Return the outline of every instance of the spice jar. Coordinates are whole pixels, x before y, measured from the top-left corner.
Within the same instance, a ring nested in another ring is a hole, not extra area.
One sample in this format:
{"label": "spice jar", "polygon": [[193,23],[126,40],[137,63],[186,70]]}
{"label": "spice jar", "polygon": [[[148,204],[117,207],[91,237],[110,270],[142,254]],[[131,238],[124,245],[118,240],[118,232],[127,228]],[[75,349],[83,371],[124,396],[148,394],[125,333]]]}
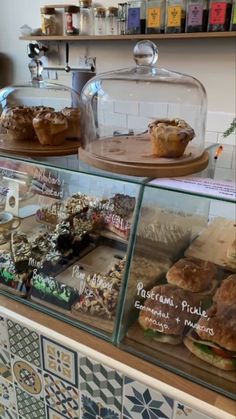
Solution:
{"label": "spice jar", "polygon": [[151,0],[146,3],[146,34],[164,33],[165,19],[165,4],[164,0]]}
{"label": "spice jar", "polygon": [[127,32],[127,21],[128,7],[127,3],[118,3],[118,34],[121,35],[125,35]]}
{"label": "spice jar", "polygon": [[79,33],[79,7],[75,6],[66,6],[64,10],[64,21],[65,35],[78,35]]}
{"label": "spice jar", "polygon": [[207,31],[208,14],[207,1],[208,0],[188,0],[187,8],[186,21],[186,32],[202,32]]}
{"label": "spice jar", "polygon": [[236,0],[234,0],[234,3],[232,7],[231,25],[230,28],[231,31],[236,31]]}
{"label": "spice jar", "polygon": [[93,35],[93,16],[91,4],[92,4],[91,0],[80,0],[80,26],[79,24],[80,30],[80,35]]}
{"label": "spice jar", "polygon": [[209,14],[208,27],[208,31],[225,31],[229,30],[231,13],[232,5],[231,6],[231,1],[223,0],[221,1],[217,0],[210,0]]}
{"label": "spice jar", "polygon": [[185,30],[185,20],[186,14],[185,1],[183,0],[167,0],[166,13],[166,19],[165,32],[168,33],[177,33],[184,32]]}
{"label": "spice jar", "polygon": [[40,9],[41,15],[41,25],[42,33],[45,35],[51,36],[53,35],[57,35],[57,24],[55,8],[48,7],[44,7]]}
{"label": "spice jar", "polygon": [[96,7],[98,8],[94,8],[94,35],[97,36],[101,36],[106,34],[106,9],[102,7]]}
{"label": "spice jar", "polygon": [[118,8],[116,7],[108,7],[106,11],[106,35],[117,35],[118,33]]}

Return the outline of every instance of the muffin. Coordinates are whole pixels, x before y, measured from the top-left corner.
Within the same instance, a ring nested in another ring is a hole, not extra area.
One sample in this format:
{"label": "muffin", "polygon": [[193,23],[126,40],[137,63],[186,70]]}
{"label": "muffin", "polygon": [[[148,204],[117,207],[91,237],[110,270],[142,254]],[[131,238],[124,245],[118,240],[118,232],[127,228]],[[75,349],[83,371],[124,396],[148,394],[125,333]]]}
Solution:
{"label": "muffin", "polygon": [[5,128],[9,139],[14,141],[31,140],[34,138],[34,129],[32,123],[33,116],[33,112],[31,108],[23,107],[13,107],[15,108],[10,108],[4,111],[1,116],[0,123],[3,128]]}
{"label": "muffin", "polygon": [[195,134],[194,130],[187,124],[184,120],[176,118],[177,119],[157,119],[148,125],[151,140],[152,154],[157,157],[177,158],[182,156],[189,142],[194,138]]}
{"label": "muffin", "polygon": [[76,108],[71,108],[67,107],[62,110],[62,114],[67,118],[68,126],[67,134],[66,135],[66,139],[74,140],[78,140],[79,139],[81,134],[80,129],[80,116],[81,114],[80,109]]}
{"label": "muffin", "polygon": [[33,126],[37,135],[40,144],[45,145],[51,145],[56,146],[64,143],[66,136],[68,127],[68,123],[66,118],[61,112],[45,111],[40,111],[33,119]]}

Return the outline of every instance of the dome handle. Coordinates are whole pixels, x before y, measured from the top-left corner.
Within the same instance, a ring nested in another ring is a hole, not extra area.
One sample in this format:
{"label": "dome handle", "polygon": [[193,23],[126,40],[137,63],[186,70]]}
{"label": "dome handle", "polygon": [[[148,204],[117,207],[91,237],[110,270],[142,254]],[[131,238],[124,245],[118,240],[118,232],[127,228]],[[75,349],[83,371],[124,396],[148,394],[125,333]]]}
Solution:
{"label": "dome handle", "polygon": [[152,67],[157,62],[158,58],[158,49],[156,45],[152,41],[148,40],[143,40],[138,42],[135,46],[133,50],[133,54],[135,62],[136,62],[137,66],[148,66]]}

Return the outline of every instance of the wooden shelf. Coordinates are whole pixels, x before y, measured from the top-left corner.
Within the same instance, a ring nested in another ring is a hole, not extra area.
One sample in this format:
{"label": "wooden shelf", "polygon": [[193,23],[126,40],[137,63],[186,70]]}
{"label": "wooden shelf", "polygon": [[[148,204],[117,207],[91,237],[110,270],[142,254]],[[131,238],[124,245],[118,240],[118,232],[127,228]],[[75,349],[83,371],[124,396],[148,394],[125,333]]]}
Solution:
{"label": "wooden shelf", "polygon": [[22,36],[18,39],[28,41],[36,40],[49,41],[113,41],[128,40],[157,39],[184,39],[217,38],[236,38],[236,31],[232,31],[230,32],[206,32],[190,33],[168,34],[155,34],[135,35],[99,36],[78,36],[80,35],[72,36]]}

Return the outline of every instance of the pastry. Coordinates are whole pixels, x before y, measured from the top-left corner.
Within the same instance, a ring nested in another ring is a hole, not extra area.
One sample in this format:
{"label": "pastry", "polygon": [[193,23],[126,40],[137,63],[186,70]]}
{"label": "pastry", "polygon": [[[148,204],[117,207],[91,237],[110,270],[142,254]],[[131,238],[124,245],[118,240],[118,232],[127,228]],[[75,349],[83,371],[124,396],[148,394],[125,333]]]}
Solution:
{"label": "pastry", "polygon": [[229,262],[234,265],[236,266],[236,239],[228,246],[227,250],[227,254],[226,254],[228,262]]}
{"label": "pastry", "polygon": [[66,118],[63,114],[59,112],[55,112],[41,111],[33,119],[33,125],[39,141],[41,145],[49,145],[56,146],[64,143],[66,138],[66,134],[68,127],[68,123]]}
{"label": "pastry", "polygon": [[32,141],[35,135],[34,129],[32,123],[33,116],[33,112],[31,108],[23,107],[16,107],[5,110],[2,114],[0,121],[1,125],[6,129],[7,133],[9,139],[15,141],[21,141],[25,140]]}
{"label": "pastry", "polygon": [[110,213],[104,216],[104,223],[105,228],[121,237],[125,239],[128,239],[130,234],[131,226],[131,222],[128,220],[124,219],[118,215]]}
{"label": "pastry", "polygon": [[210,292],[213,287],[213,282],[216,287],[216,282],[215,280],[217,271],[215,266],[213,263],[204,261],[203,260],[191,258],[183,258],[177,261],[168,271],[166,276],[168,283],[170,283],[186,290],[196,293],[209,290]]}
{"label": "pastry", "polygon": [[29,260],[31,256],[31,247],[26,234],[18,232],[14,232],[11,236],[11,252],[14,264],[17,271],[18,272],[26,271],[29,265]]}
{"label": "pastry", "polygon": [[236,304],[236,274],[232,274],[224,280],[222,281],[221,285],[217,290],[213,298],[213,300],[216,304],[218,308],[218,312],[220,310],[224,310],[225,306],[228,306],[232,304]]}
{"label": "pastry", "polygon": [[148,127],[151,140],[152,154],[157,157],[177,158],[182,156],[189,142],[194,138],[195,134],[194,130],[187,124],[184,120],[176,118],[177,119],[158,119],[150,123]]}
{"label": "pastry", "polygon": [[207,311],[206,316],[200,318],[200,319],[196,326],[196,332],[191,330],[184,340],[184,343],[191,352],[199,358],[215,367],[225,370],[236,370],[236,364],[236,302],[219,311],[217,305],[214,305]]}
{"label": "pastry", "polygon": [[137,300],[135,304],[135,307],[140,310],[138,321],[140,325],[145,331],[145,336],[148,336],[160,342],[172,344],[178,344],[182,342],[184,332],[189,322],[195,321],[196,315],[193,314],[183,309],[183,302],[185,302],[187,306],[195,307],[195,300],[192,293],[170,284],[159,285],[147,291],[143,288],[143,284],[140,283],[138,289],[138,297],[146,296],[146,300],[143,305]]}
{"label": "pastry", "polygon": [[89,197],[84,194],[80,193],[75,193],[77,194],[73,194],[70,198],[69,197],[65,203],[65,211],[66,211],[68,215],[74,215],[87,212],[89,208],[90,202]]}
{"label": "pastry", "polygon": [[80,139],[81,134],[80,119],[81,113],[80,109],[76,108],[72,108],[66,107],[61,111],[62,113],[66,118],[68,123],[68,127],[66,135],[66,139],[72,140],[76,140]]}
{"label": "pastry", "polygon": [[11,254],[5,251],[0,251],[0,283],[4,284],[4,285],[9,287],[18,293],[22,296],[26,296],[29,288],[30,278],[33,270],[27,268],[27,270],[23,272],[17,272],[14,262],[12,258]]}
{"label": "pastry", "polygon": [[132,196],[117,193],[115,196],[109,199],[108,203],[105,204],[105,207],[108,211],[120,216],[120,217],[125,218],[129,216],[133,213],[135,206],[136,201],[135,197],[130,197]]}

